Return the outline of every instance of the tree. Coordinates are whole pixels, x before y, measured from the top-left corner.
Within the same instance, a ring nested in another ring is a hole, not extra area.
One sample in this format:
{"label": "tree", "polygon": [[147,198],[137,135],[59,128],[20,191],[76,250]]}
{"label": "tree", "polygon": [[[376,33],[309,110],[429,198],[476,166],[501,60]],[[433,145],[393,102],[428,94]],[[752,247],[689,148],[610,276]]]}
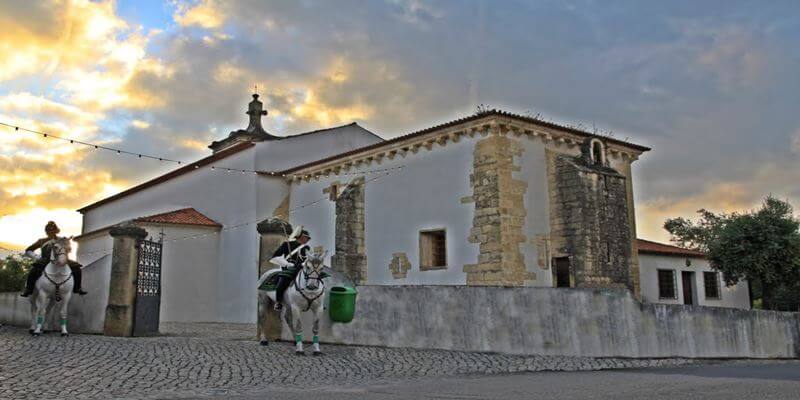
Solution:
{"label": "tree", "polygon": [[22,290],[24,286],[26,277],[32,261],[26,257],[22,257],[16,254],[8,255],[5,259],[0,260],[0,292],[13,292]]}
{"label": "tree", "polygon": [[759,210],[746,213],[716,214],[703,209],[698,212],[702,216],[697,223],[681,218],[668,219],[663,226],[672,236],[672,241],[679,245],[705,252],[712,268],[722,271],[726,285],[734,285],[744,278],[750,282],[757,282],[761,292],[762,306],[766,309],[775,309],[777,305],[774,297],[778,293],[786,294],[792,292],[786,288],[796,287],[800,281],[800,221],[793,216],[791,204],[768,195]]}

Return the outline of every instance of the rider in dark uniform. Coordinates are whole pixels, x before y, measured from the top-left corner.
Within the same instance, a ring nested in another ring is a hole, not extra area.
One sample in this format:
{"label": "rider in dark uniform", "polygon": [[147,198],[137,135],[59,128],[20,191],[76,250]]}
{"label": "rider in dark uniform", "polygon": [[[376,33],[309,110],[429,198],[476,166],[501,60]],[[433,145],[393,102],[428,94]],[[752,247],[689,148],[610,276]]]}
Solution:
{"label": "rider in dark uniform", "polygon": [[[53,221],[49,221],[45,226],[45,230],[47,237],[38,240],[26,249],[26,253],[41,249],[41,257],[32,264],[27,278],[25,291],[20,296],[27,297],[33,293],[34,287],[36,282],[42,274],[45,268],[50,262],[53,245],[50,241],[56,239],[60,230]],[[68,263],[72,273],[72,278],[74,283],[73,292],[83,296],[88,292],[81,290],[81,285],[82,273],[81,269],[82,265],[69,259]]]}
{"label": "rider in dark uniform", "polygon": [[[288,287],[302,268],[302,263],[306,260],[308,253],[308,246],[306,245],[310,239],[310,235],[306,230],[302,230],[296,240],[284,242],[276,251],[273,255],[273,258],[282,256],[293,265],[289,266],[282,266],[283,270],[289,272],[289,274],[279,276],[276,288],[276,299],[275,310],[281,310],[282,306],[283,294]],[[294,251],[299,247],[304,246],[299,251]]]}

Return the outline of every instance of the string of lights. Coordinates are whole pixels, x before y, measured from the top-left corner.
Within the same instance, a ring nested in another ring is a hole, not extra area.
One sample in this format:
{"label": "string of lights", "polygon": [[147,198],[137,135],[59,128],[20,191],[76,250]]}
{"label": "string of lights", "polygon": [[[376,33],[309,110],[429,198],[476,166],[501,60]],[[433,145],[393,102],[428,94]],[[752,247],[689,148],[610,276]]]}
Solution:
{"label": "string of lights", "polygon": [[[43,138],[49,138],[84,146],[98,150],[103,150],[122,155],[123,154],[133,156],[139,159],[149,159],[181,165],[188,165],[192,163],[173,159],[166,157],[135,152],[113,147],[88,142],[31,129],[7,123],[0,121],[0,126],[5,126],[17,132],[21,131],[41,136]],[[286,174],[281,172],[267,171],[260,171],[248,169],[224,167],[216,165],[212,165],[208,168],[212,171],[224,171],[228,173],[234,173],[277,176],[285,177],[290,176],[302,176],[304,175]],[[403,168],[402,164],[401,166],[379,169],[363,171],[345,172],[341,172],[333,175],[366,175],[383,172],[389,170]],[[194,168],[199,169],[200,165],[195,165]]]}
{"label": "string of lights", "polygon": [[[174,242],[183,240],[196,239],[202,238],[211,235],[216,235],[222,232],[240,228],[241,227],[249,225],[256,224],[263,219],[248,221],[222,228],[220,230],[202,234],[190,235],[164,240],[165,243],[170,242]],[[304,208],[312,206],[321,202],[329,198],[329,196],[325,195],[313,201],[304,204],[289,210],[288,215],[294,213]],[[372,178],[361,183],[365,185],[368,183],[387,177],[394,173],[390,171]]]}

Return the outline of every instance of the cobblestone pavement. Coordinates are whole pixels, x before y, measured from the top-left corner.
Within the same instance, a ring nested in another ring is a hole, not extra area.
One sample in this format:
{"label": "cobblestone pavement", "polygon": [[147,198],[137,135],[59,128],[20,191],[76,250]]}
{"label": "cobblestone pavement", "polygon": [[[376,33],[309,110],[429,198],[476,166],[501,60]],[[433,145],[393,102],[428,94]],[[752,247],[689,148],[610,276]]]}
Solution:
{"label": "cobblestone pavement", "polygon": [[293,345],[286,343],[273,343],[266,347],[253,340],[254,327],[250,325],[204,324],[168,324],[161,327],[164,336],[149,338],[116,338],[91,335],[73,335],[65,339],[53,333],[34,338],[24,329],[5,326],[0,328],[0,398],[26,399],[57,398],[168,398],[243,395],[268,388],[283,387],[310,389],[325,387],[352,387],[446,376],[511,373],[549,370],[554,371],[592,370],[685,365],[693,361],[682,359],[635,360],[627,359],[605,359],[547,356],[520,356],[485,353],[331,345],[323,345],[324,357],[300,357],[293,354]]}

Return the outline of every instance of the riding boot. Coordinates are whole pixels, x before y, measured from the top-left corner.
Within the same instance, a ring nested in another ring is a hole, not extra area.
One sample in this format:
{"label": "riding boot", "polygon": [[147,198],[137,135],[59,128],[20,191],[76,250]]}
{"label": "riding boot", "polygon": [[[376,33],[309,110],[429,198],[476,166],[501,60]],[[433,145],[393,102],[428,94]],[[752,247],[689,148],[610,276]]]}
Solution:
{"label": "riding boot", "polygon": [[80,295],[84,295],[88,293],[82,289],[81,283],[82,281],[82,272],[81,265],[76,263],[70,263],[70,268],[72,273],[72,277],[74,285],[73,288],[73,292]]}
{"label": "riding boot", "polygon": [[285,283],[287,279],[283,276],[279,276],[276,286],[276,299],[274,307],[274,310],[279,311],[282,309],[283,305],[282,303],[283,297],[286,287]]}

